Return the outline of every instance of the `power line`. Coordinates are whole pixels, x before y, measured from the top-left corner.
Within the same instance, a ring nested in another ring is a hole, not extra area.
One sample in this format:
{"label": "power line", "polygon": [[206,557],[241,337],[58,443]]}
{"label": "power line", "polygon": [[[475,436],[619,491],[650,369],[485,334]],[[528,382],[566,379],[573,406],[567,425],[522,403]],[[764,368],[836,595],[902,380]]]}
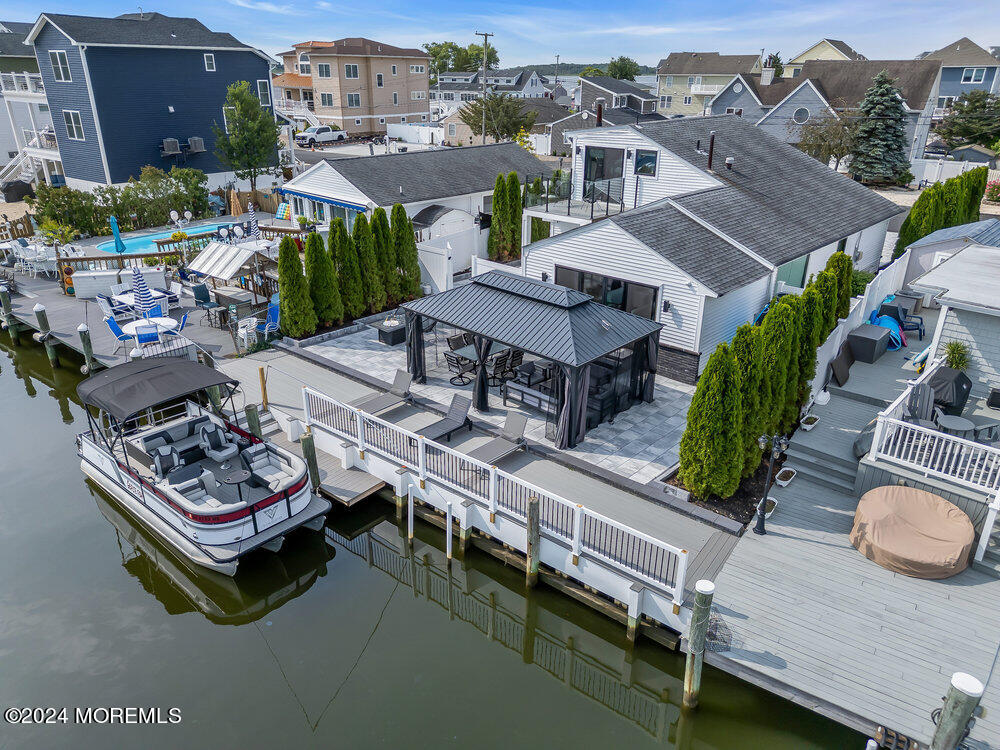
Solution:
{"label": "power line", "polygon": [[490,36],[496,35],[488,32],[475,32],[475,35],[483,37],[483,41],[482,82],[483,116],[482,119],[482,145],[486,144],[486,78],[488,51],[488,40]]}

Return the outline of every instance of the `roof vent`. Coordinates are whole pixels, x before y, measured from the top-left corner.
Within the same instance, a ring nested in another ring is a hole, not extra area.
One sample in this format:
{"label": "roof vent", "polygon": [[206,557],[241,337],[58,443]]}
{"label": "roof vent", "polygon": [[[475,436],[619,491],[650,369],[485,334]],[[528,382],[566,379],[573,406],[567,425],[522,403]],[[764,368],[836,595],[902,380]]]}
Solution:
{"label": "roof vent", "polygon": [[189,137],[187,145],[189,153],[200,153],[205,151],[204,139],[200,137],[193,137]]}
{"label": "roof vent", "polygon": [[179,140],[175,138],[167,138],[162,140],[161,151],[161,156],[175,155],[179,155],[181,152]]}
{"label": "roof vent", "polygon": [[735,162],[735,157],[730,156],[725,159],[725,165],[728,170],[732,170],[733,166]]}

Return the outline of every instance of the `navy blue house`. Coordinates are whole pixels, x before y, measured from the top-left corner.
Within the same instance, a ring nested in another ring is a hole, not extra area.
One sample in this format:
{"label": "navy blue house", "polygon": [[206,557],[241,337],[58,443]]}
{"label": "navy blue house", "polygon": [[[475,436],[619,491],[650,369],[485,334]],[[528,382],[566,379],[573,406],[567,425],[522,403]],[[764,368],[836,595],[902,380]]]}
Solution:
{"label": "navy blue house", "polygon": [[213,123],[225,128],[223,106],[229,84],[247,80],[265,106],[271,107],[270,58],[226,33],[213,32],[195,19],[169,17],[156,13],[135,13],[109,18],[42,13],[25,41],[33,45],[53,123],[67,185],[84,189],[103,184],[121,183],[138,176],[145,165],[153,165],[168,171],[174,165],[200,169],[208,174],[213,185],[232,178],[214,154]]}
{"label": "navy blue house", "polygon": [[974,90],[993,92],[1000,91],[1000,61],[984,49],[966,37],[959,40],[941,49],[925,54],[924,59],[940,60],[942,66],[941,81],[937,105],[937,116],[943,115],[942,110],[947,110],[961,96]]}

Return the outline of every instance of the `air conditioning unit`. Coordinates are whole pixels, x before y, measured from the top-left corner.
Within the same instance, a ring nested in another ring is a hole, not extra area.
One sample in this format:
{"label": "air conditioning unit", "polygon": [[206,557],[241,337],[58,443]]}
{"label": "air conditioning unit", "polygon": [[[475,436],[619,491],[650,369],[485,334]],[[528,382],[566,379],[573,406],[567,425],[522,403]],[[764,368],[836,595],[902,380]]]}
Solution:
{"label": "air conditioning unit", "polygon": [[189,137],[187,145],[188,151],[191,153],[200,153],[205,151],[204,139],[200,137]]}
{"label": "air conditioning unit", "polygon": [[180,144],[178,139],[172,138],[167,138],[162,141],[161,152],[161,156],[176,155],[181,154]]}

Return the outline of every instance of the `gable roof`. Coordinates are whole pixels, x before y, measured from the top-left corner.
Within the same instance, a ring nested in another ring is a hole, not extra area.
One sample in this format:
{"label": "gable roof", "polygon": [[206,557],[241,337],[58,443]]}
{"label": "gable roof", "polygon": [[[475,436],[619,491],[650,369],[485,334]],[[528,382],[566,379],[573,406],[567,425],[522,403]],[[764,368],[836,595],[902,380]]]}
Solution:
{"label": "gable roof", "polygon": [[414,48],[402,48],[361,37],[351,37],[336,40],[324,46],[311,48],[310,54],[318,56],[325,55],[411,57],[430,59],[426,51]]}
{"label": "gable roof", "polygon": [[990,218],[976,222],[940,229],[927,235],[912,243],[909,247],[918,247],[949,240],[963,240],[996,247],[1000,247],[1000,218]]}
{"label": "gable roof", "polygon": [[492,190],[498,174],[514,171],[523,176],[548,174],[551,170],[537,158],[515,143],[497,144],[359,157],[331,160],[325,160],[327,164],[378,205],[383,206],[432,200]]}
{"label": "gable roof", "polygon": [[224,48],[255,50],[226,32],[213,32],[196,19],[171,17],[158,13],[131,13],[111,18],[45,13],[40,15],[25,40],[31,44],[46,22],[52,23],[75,43],[96,46],[183,47]]}
{"label": "gable roof", "polygon": [[863,99],[875,76],[884,70],[895,80],[895,84],[900,90],[906,104],[913,110],[923,110],[933,90],[941,65],[938,60],[870,60],[842,61],[810,60],[802,64],[801,72],[797,79],[811,79],[828,102],[832,104],[841,100],[849,107],[857,106]]}
{"label": "gable roof", "polygon": [[25,46],[24,41],[33,24],[24,22],[16,22],[0,21],[0,25],[9,31],[0,33],[0,57],[35,57],[30,47]]}
{"label": "gable roof", "polygon": [[[707,154],[695,149],[699,138],[704,149],[711,130],[716,132],[713,176],[723,185],[676,197],[671,200],[772,264],[780,265],[892,217],[902,211],[900,207],[743,119],[735,116],[717,115],[705,117],[676,119],[630,127],[699,169],[707,170]],[[735,159],[733,170],[725,169],[725,159],[731,156]]]}
{"label": "gable roof", "polygon": [[851,60],[865,60],[866,58],[855,50],[844,41],[826,38],[823,39]]}
{"label": "gable roof", "polygon": [[666,58],[660,61],[657,67],[657,73],[671,75],[702,74],[734,74],[751,70],[759,59],[759,54],[735,55],[721,55],[716,52],[672,52]]}
{"label": "gable roof", "polygon": [[1000,61],[967,37],[964,37],[936,51],[926,54],[923,59],[939,60],[943,66],[955,67],[974,66],[1000,66]]}
{"label": "gable roof", "polygon": [[618,95],[631,95],[644,100],[657,100],[656,96],[652,94],[647,90],[631,82],[622,80],[607,76],[581,77],[582,84],[589,84]]}
{"label": "gable roof", "polygon": [[763,107],[773,107],[802,85],[803,79],[802,75],[792,78],[774,78],[771,84],[765,86],[761,84],[760,74],[743,73],[739,76]]}

